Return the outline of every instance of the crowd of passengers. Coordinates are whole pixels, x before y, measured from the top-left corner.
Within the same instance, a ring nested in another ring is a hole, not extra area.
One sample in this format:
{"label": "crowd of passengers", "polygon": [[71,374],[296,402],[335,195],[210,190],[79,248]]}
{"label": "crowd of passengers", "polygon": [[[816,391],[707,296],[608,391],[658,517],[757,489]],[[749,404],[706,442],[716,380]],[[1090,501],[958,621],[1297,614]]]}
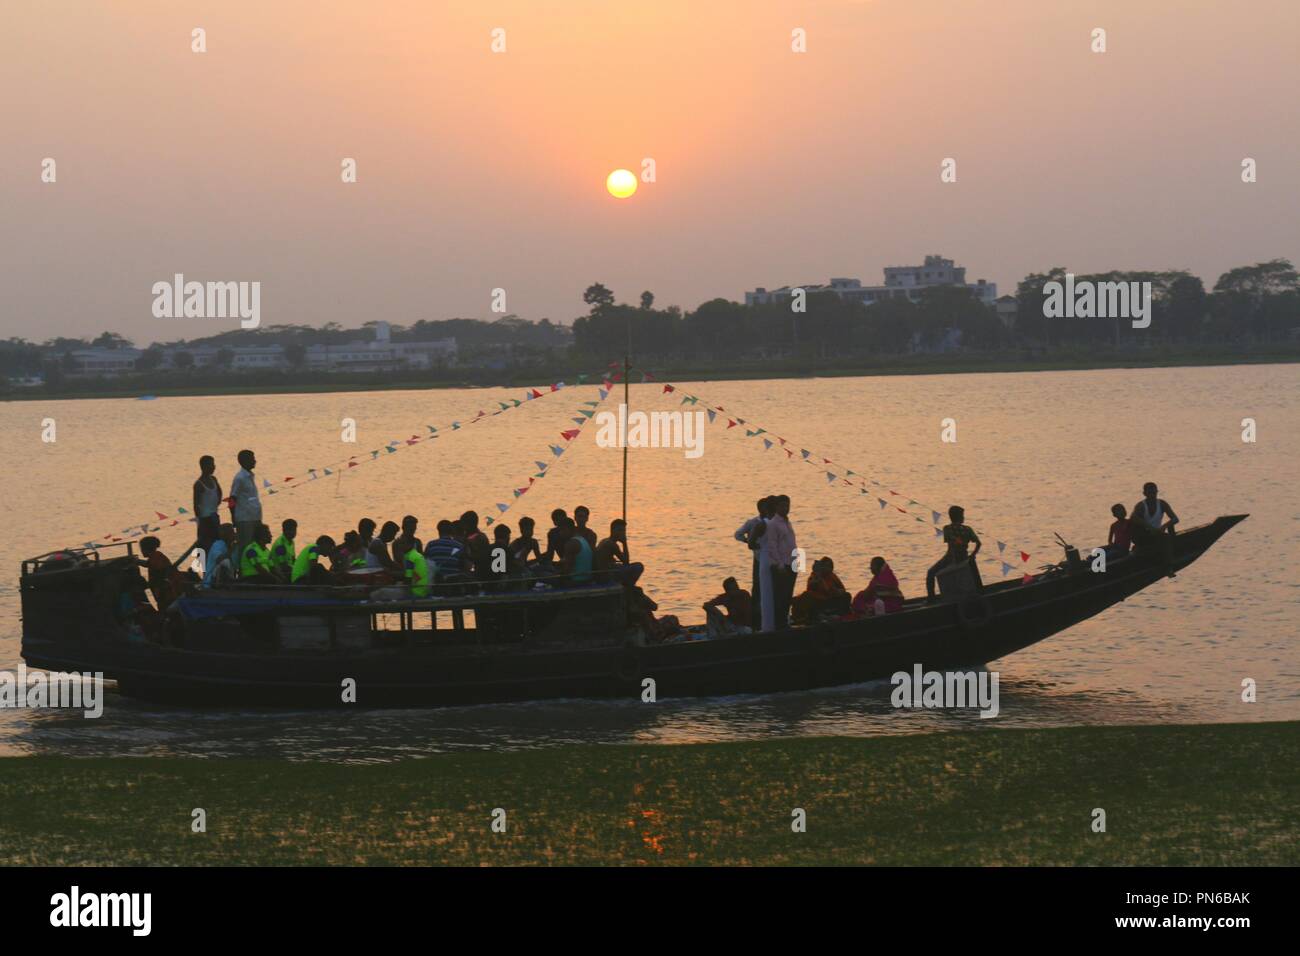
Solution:
{"label": "crowd of passengers", "polygon": [[[653,639],[666,639],[683,633],[674,616],[655,617],[656,606],[637,585],[644,566],[629,559],[626,522],[615,518],[603,540],[589,525],[590,509],[554,510],[543,548],[531,517],[521,517],[517,535],[507,524],[495,524],[490,541],[474,510],[436,523],[437,536],[422,542],[416,516],[380,523],[367,517],[338,537],[323,534],[299,549],[297,521],[285,518],[277,538],[263,521],[253,451],[244,450],[228,498],[223,497],[212,456],[203,456],[193,492],[198,537],[191,550],[202,549],[201,575],[179,569],[191,552],[174,563],[163,554],[156,536],[139,541],[147,578],[123,598],[122,614],[147,621],[154,612],[143,592],[146,585],[160,611],[184,592],[238,582],[269,585],[332,585],[362,583],[372,586],[371,600],[397,600],[465,590],[522,591],[537,587],[577,587],[618,582],[629,591],[630,622],[643,626]],[[733,576],[723,581],[723,591],[703,605],[709,636],[779,630],[795,625],[882,615],[901,611],[905,600],[896,576],[883,556],[872,557],[868,584],[851,596],[828,556],[812,562],[803,592],[794,595],[801,555],[790,518],[790,498],[782,493],[758,500],[755,513],[733,535],[751,551],[751,590],[745,590]],[[1150,481],[1131,514],[1121,504],[1114,504],[1106,554],[1111,561],[1154,541],[1160,533],[1173,533],[1179,518]],[[983,545],[959,506],[952,506],[942,536],[946,552],[926,572],[927,601],[934,601],[937,577],[946,569],[964,564],[975,588],[982,587],[975,559]],[[217,510],[225,502],[234,520],[222,523]]]}

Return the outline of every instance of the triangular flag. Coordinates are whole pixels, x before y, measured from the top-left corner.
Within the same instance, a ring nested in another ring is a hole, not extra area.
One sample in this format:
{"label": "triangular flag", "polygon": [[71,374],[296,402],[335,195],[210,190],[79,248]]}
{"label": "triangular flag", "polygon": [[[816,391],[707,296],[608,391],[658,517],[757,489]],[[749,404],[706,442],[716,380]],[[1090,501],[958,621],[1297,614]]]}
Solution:
{"label": "triangular flag", "polygon": [[179,507],[176,511],[180,514],[188,514],[189,512],[183,507]]}
{"label": "triangular flag", "polygon": [[671,393],[675,390],[673,385],[668,384],[663,385],[663,393]]}
{"label": "triangular flag", "polygon": [[550,445],[550,449],[555,456],[561,456],[564,452],[564,448],[560,446],[554,445]]}
{"label": "triangular flag", "polygon": [[764,439],[763,442],[766,450],[770,450],[773,446],[773,442],[768,439]]}
{"label": "triangular flag", "polygon": [[711,408],[707,410],[708,421],[711,423],[714,423],[716,419],[716,412]]}
{"label": "triangular flag", "polygon": [[570,441],[577,437],[580,433],[580,429],[571,429],[561,432],[561,436],[567,441]]}
{"label": "triangular flag", "polygon": [[878,501],[882,510],[886,507],[888,503],[885,499],[877,498]]}
{"label": "triangular flag", "polygon": [[496,506],[499,512],[503,513],[509,510],[509,506],[505,504],[501,503],[497,503]]}
{"label": "triangular flag", "polygon": [[1007,575],[1009,573],[1014,570],[1013,566],[1005,562],[1001,562],[1001,572],[1003,576]]}
{"label": "triangular flag", "polygon": [[1006,544],[1001,541],[997,541],[997,545],[1000,553],[1004,553],[1006,548]]}
{"label": "triangular flag", "polygon": [[807,460],[810,456],[810,452],[805,449],[801,449],[801,454],[803,459]]}
{"label": "triangular flag", "polygon": [[736,421],[729,419],[727,427],[728,429],[736,427],[737,423]]}
{"label": "triangular flag", "polygon": [[602,401],[606,399],[609,395],[609,391],[604,388],[599,388],[598,393]]}
{"label": "triangular flag", "polygon": [[324,475],[328,476],[333,474],[333,473],[329,468],[325,468],[324,471]]}
{"label": "triangular flag", "polygon": [[1034,576],[1028,573],[1025,573],[1022,578],[1022,584],[1029,584],[1033,582]]}
{"label": "triangular flag", "polygon": [[1030,559],[1030,555],[1024,551],[1020,551],[1020,555],[1022,562],[1026,562]]}
{"label": "triangular flag", "polygon": [[935,524],[939,524],[942,519],[942,517],[940,513],[936,511],[931,511],[932,519]]}
{"label": "triangular flag", "polygon": [[548,467],[547,463],[541,461],[535,460],[535,464],[538,466],[539,470],[544,471]]}

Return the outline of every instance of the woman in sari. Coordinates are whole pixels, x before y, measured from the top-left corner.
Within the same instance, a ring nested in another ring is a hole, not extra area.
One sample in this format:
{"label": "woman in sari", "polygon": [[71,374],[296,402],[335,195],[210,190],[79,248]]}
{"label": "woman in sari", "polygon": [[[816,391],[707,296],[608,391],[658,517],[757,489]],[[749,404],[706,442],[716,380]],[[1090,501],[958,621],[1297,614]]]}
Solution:
{"label": "woman in sari", "polygon": [[866,589],[856,595],[853,602],[853,610],[855,614],[865,616],[883,613],[891,613],[901,610],[904,600],[896,577],[883,557],[876,556],[870,561],[870,568],[873,575]]}

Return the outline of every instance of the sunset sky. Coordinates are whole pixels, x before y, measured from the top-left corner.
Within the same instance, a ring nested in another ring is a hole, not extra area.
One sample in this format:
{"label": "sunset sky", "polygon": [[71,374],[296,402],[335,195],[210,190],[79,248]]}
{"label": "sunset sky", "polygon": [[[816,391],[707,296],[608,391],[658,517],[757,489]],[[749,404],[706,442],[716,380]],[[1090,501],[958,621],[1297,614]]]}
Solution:
{"label": "sunset sky", "polygon": [[[505,288],[510,313],[567,322],[584,311],[582,289],[599,280],[630,302],[645,288],[686,310],[711,297],[741,298],[746,289],[851,276],[878,283],[882,268],[939,252],[1010,291],[1024,273],[1061,264],[1080,272],[1120,268],[1188,268],[1211,284],[1228,267],[1283,255],[1300,262],[1300,5],[1293,0],[820,0],[649,0],[397,2],[130,0],[45,0],[0,8],[0,202],[3,333],[37,339],[118,330],[141,344],[226,331],[235,321],[154,318],[151,285],[172,278],[261,281],[262,324],[490,317],[491,289]],[[621,202],[604,191],[611,169],[640,169],[643,157],[655,159],[658,177]],[[357,159],[358,183],[340,182],[342,158]],[[1258,183],[1241,183],[1242,158],[1258,160]],[[943,158],[957,159],[958,182],[939,182]],[[1108,52],[1090,52],[1092,28],[1106,28]],[[192,28],[206,29],[207,53],[191,53]],[[57,183],[40,182],[43,158],[57,160]],[[791,52],[793,28],[807,30],[807,53]],[[492,28],[506,29],[506,53],[491,52]]]}

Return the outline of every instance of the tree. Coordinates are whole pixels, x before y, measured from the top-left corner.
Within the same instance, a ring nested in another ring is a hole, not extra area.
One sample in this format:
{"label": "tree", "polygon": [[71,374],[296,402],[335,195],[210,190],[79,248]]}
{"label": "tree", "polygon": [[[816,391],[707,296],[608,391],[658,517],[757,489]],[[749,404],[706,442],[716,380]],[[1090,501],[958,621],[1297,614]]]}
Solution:
{"label": "tree", "polygon": [[173,357],[173,363],[176,368],[181,369],[188,369],[193,367],[195,363],[194,356],[189,351],[179,351]]}
{"label": "tree", "polygon": [[91,342],[92,347],[112,349],[124,348],[128,348],[132,347],[132,342],[124,337],[117,333],[105,331]]}
{"label": "tree", "polygon": [[161,366],[163,359],[163,352],[161,348],[156,345],[152,345],[141,354],[137,359],[135,363],[135,369],[138,371],[153,371]]}
{"label": "tree", "polygon": [[232,364],[235,356],[233,350],[226,348],[222,348],[217,351],[214,359],[217,366],[221,368],[229,368]]}
{"label": "tree", "polygon": [[307,348],[302,342],[293,342],[284,347],[284,357],[287,363],[295,368],[300,368],[306,361]]}
{"label": "tree", "polygon": [[654,299],[655,298],[653,293],[647,290],[642,292],[640,297],[641,309],[644,310],[649,310],[653,307]]}
{"label": "tree", "polygon": [[590,306],[593,314],[600,310],[613,306],[615,299],[614,294],[602,284],[598,283],[588,286],[583,295],[583,301]]}

